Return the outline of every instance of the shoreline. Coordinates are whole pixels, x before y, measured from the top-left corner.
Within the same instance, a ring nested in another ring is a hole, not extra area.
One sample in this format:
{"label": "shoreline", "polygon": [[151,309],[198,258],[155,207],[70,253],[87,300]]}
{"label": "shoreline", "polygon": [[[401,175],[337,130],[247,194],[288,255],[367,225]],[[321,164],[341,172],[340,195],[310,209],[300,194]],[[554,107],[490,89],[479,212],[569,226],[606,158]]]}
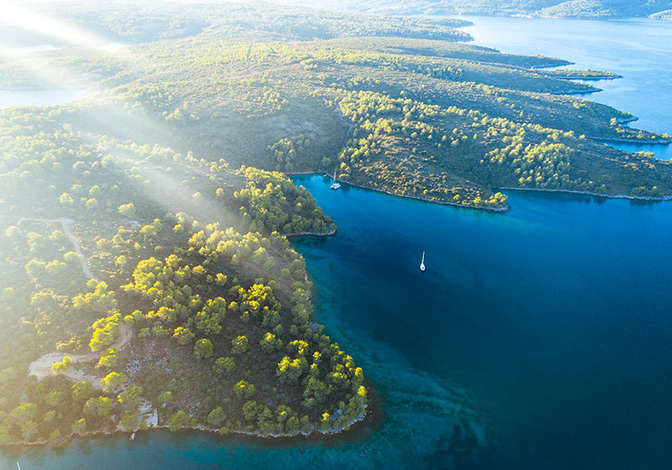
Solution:
{"label": "shoreline", "polygon": [[556,76],[552,75],[546,75],[552,78],[563,80],[572,81],[576,80],[579,81],[593,81],[614,80],[624,78],[620,75],[600,76],[591,76],[579,77],[568,75],[560,75]]}
{"label": "shoreline", "polygon": [[[381,189],[368,187],[363,185],[355,184],[341,179],[341,182],[353,187],[364,189],[386,194],[397,197],[417,200],[425,202],[457,207],[484,210],[490,212],[505,212],[511,209],[508,204],[504,207],[496,208],[485,206],[467,205],[434,199],[425,198],[418,196],[414,196],[404,195]],[[305,173],[304,175],[314,174],[315,175],[321,175],[326,177],[330,177],[329,175],[320,171],[315,172]]]}
{"label": "shoreline", "polygon": [[593,89],[580,89],[572,90],[557,92],[549,92],[549,94],[558,96],[565,95],[584,95],[596,93],[604,91],[602,89],[595,87],[591,88]]}
{"label": "shoreline", "polygon": [[309,232],[287,233],[283,233],[279,235],[289,238],[306,236],[325,237],[332,236],[336,234],[337,230],[338,229],[334,229],[327,232]]}
{"label": "shoreline", "polygon": [[585,138],[595,141],[599,143],[600,141],[605,142],[619,143],[623,143],[635,145],[668,145],[672,144],[672,140],[666,139],[661,139],[646,141],[628,139],[618,138],[607,138],[585,136],[587,137]]}
{"label": "shoreline", "polygon": [[[555,189],[510,187],[506,186],[499,186],[492,189],[504,191],[519,191],[557,193],[562,193],[600,197],[607,199],[624,199],[636,201],[665,202],[672,201],[672,195],[668,195],[659,197],[643,196],[633,196],[625,194],[616,194],[612,195],[587,191]],[[388,191],[364,186],[341,180],[345,184],[354,187],[386,194],[397,197],[417,200],[425,202],[457,207],[471,209],[484,210],[490,212],[500,213],[509,211],[512,208],[508,205],[504,208],[490,208],[482,206],[465,205],[438,200],[432,200],[425,198],[414,196],[402,195]],[[329,178],[329,175],[319,172],[302,173],[302,175],[321,175]]]}
{"label": "shoreline", "polygon": [[554,189],[534,188],[503,187],[498,187],[497,189],[508,191],[546,192],[549,193],[561,193],[601,197],[607,199],[624,199],[636,201],[665,202],[672,201],[672,195],[658,197],[644,196],[634,196],[623,194],[610,195],[586,191]]}
{"label": "shoreline", "polygon": [[629,117],[617,118],[617,122],[620,124],[626,124],[637,121],[639,118],[635,116],[631,116]]}
{"label": "shoreline", "polygon": [[[346,438],[356,433],[359,434],[378,427],[381,421],[380,413],[375,413],[374,409],[380,409],[380,398],[375,392],[376,388],[370,384],[368,390],[372,391],[369,402],[365,407],[365,411],[361,414],[349,425],[348,429],[342,428],[324,431],[315,427],[311,430],[294,434],[264,434],[241,430],[231,430],[225,433],[220,433],[219,429],[208,427],[204,425],[188,426],[181,427],[175,431],[170,431],[169,425],[163,424],[133,431],[124,430],[119,427],[114,430],[110,430],[80,433],[73,432],[56,440],[44,440],[32,442],[22,441],[8,442],[0,445],[0,453],[4,449],[15,449],[20,447],[43,448],[50,446],[63,449],[68,447],[72,439],[84,439],[103,438],[126,434],[156,431],[166,431],[171,433],[186,432],[202,433],[224,439],[228,437],[241,437],[260,440],[264,442],[293,441],[299,440],[306,441],[318,441],[336,436]],[[66,444],[64,447],[58,444]]]}

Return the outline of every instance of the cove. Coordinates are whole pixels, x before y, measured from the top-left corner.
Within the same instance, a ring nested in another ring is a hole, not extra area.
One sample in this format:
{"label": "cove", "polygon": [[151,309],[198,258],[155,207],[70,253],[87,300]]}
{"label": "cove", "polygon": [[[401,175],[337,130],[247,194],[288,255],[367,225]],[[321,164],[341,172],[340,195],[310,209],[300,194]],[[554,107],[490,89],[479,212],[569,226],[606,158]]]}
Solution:
{"label": "cove", "polygon": [[672,145],[662,145],[640,144],[633,143],[611,142],[600,142],[606,145],[608,145],[615,148],[629,152],[644,152],[653,154],[654,157],[663,160],[672,160]]}

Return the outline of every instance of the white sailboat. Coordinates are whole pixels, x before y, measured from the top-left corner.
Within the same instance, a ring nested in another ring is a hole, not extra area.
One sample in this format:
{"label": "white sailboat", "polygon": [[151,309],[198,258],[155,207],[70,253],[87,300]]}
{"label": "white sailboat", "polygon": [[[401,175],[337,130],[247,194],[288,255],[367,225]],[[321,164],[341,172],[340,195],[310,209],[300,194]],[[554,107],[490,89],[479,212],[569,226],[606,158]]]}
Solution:
{"label": "white sailboat", "polygon": [[425,256],[425,251],[423,251],[422,258],[420,266],[420,269],[423,273],[425,270],[425,266],[424,262]]}
{"label": "white sailboat", "polygon": [[333,181],[330,187],[330,189],[336,190],[340,188],[341,186],[341,184],[340,183],[336,181],[336,169],[334,172]]}
{"label": "white sailboat", "polygon": [[21,469],[19,462],[18,461],[16,462],[18,470],[22,470]]}

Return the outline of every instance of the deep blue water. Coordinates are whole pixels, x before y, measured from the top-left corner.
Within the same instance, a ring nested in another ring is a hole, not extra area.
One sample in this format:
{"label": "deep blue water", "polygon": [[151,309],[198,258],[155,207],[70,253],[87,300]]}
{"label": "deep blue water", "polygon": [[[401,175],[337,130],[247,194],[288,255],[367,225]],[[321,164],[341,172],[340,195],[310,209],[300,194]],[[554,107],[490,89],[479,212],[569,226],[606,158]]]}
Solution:
{"label": "deep blue water", "polygon": [[[663,468],[672,457],[672,365],[670,305],[672,301],[672,249],[668,243],[672,225],[672,204],[649,205],[627,201],[519,192],[510,194],[511,212],[504,214],[480,213],[409,201],[350,188],[341,192],[330,191],[321,177],[295,179],[315,195],[324,209],[335,217],[340,232],[333,239],[304,241],[298,244],[320,289],[320,314],[324,323],[335,326],[356,356],[368,363],[367,344],[377,341],[402,354],[416,370],[426,372],[436,383],[459,386],[474,397],[498,447],[481,461],[484,468]],[[422,250],[427,250],[425,274],[417,269]],[[376,360],[365,366],[376,368]]]}
{"label": "deep blue water", "polygon": [[[664,469],[672,459],[672,245],[672,203],[649,204],[578,196],[509,192],[510,213],[494,214],[406,200],[345,186],[339,191],[328,190],[329,180],[316,176],[294,178],[309,190],[340,227],[336,237],[295,240],[294,245],[306,258],[308,269],[316,285],[317,317],[331,336],[363,366],[381,400],[375,425],[343,438],[298,442],[213,437],[201,434],[141,433],[133,444],[124,437],[76,441],[62,453],[38,450],[0,456],[0,469],[13,468],[18,458],[23,469],[124,468],[411,468],[554,469]],[[616,38],[624,27],[635,45],[628,49],[618,41],[599,49],[601,63],[584,65],[625,74],[610,63],[641,61],[648,49],[655,51],[643,73],[669,74],[672,62],[652,61],[661,48],[651,44],[660,32],[659,22],[566,22],[553,23],[497,18],[484,25],[494,31],[514,31],[509,35],[500,33],[502,51],[551,54],[579,62],[575,56],[587,54],[584,45]],[[632,93],[629,106],[617,105],[655,124],[644,128],[670,133],[672,120],[656,112],[658,101],[669,102],[668,82],[660,81]],[[476,440],[489,444],[474,460],[451,448],[450,437],[456,424],[470,426]],[[552,54],[538,37],[541,27],[553,38],[564,28],[565,39]],[[426,250],[426,271],[423,275],[418,268],[422,251]],[[652,102],[650,115],[634,106],[646,101]],[[506,49],[513,41],[526,50]],[[637,81],[638,69],[627,79]]]}

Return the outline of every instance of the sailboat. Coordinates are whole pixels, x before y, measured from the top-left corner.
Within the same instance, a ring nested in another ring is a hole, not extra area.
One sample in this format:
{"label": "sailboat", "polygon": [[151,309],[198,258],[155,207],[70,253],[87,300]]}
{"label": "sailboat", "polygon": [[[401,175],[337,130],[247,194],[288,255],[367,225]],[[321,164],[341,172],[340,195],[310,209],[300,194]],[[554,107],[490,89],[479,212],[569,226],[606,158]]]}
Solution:
{"label": "sailboat", "polygon": [[425,270],[425,266],[424,262],[425,256],[425,251],[423,251],[422,258],[420,266],[420,269],[423,273]]}
{"label": "sailboat", "polygon": [[21,469],[19,462],[18,461],[16,462],[18,470],[22,470]]}
{"label": "sailboat", "polygon": [[341,186],[341,184],[340,183],[336,181],[336,169],[334,172],[333,181],[330,187],[330,189],[336,190],[340,188]]}

